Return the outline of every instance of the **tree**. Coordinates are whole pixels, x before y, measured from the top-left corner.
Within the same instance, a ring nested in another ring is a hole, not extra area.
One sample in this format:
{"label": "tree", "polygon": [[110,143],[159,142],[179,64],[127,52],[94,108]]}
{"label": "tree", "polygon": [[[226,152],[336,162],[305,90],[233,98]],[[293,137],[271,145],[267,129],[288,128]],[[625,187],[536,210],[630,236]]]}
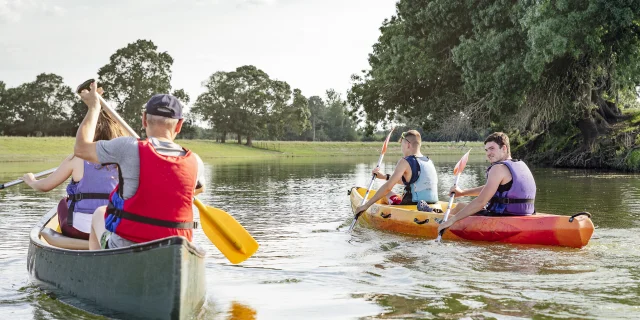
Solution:
{"label": "tree", "polygon": [[396,6],[396,15],[382,24],[380,37],[369,58],[371,69],[353,77],[354,83],[349,93],[349,102],[373,123],[394,118],[397,112],[407,117],[421,119],[422,127],[469,127],[536,133],[554,129],[562,133],[577,129],[581,133],[584,147],[592,148],[598,135],[608,132],[612,123],[619,119],[618,96],[631,93],[640,81],[640,0],[613,2],[604,0],[528,1],[494,1],[452,2],[441,0],[400,0]]}
{"label": "tree", "polygon": [[[270,111],[269,136],[270,139],[281,139],[285,136],[298,136],[309,128],[309,111],[307,98],[302,94],[300,89],[294,89],[291,94],[287,82],[274,81],[274,87],[282,88],[283,91],[273,96],[277,99]],[[288,92],[290,96],[290,100],[286,95]],[[288,100],[280,100],[286,98]]]}
{"label": "tree", "polygon": [[326,110],[326,107],[323,100],[318,96],[313,96],[309,98],[308,104],[310,113],[311,121],[312,141],[316,141],[316,131],[319,125],[323,125],[322,124],[321,120],[324,119],[325,114]]}
{"label": "tree", "polygon": [[153,94],[170,92],[171,68],[174,59],[166,52],[157,52],[157,46],[150,40],[138,40],[118,50],[111,56],[108,64],[99,69],[98,73],[99,77],[98,81],[105,91],[105,98],[116,103],[116,109],[127,123],[133,128],[137,128],[142,135],[141,115],[142,107]]}
{"label": "tree", "polygon": [[356,141],[357,135],[355,128],[355,124],[349,115],[349,111],[347,107],[347,102],[341,98],[340,94],[339,94],[332,89],[328,89],[326,93],[327,110],[326,117],[327,126],[332,129],[327,133],[331,141]]}
{"label": "tree", "polygon": [[11,109],[7,101],[7,93],[6,84],[2,81],[0,81],[0,135],[6,135],[9,131],[14,122],[14,114]]}
{"label": "tree", "polygon": [[42,73],[36,77],[35,81],[23,84],[18,87],[5,90],[2,99],[2,104],[6,106],[9,121],[13,121],[13,126],[9,127],[8,134],[30,136],[67,135],[72,134],[69,124],[69,115],[71,111],[71,107],[77,100],[71,88],[65,85],[59,75]]}
{"label": "tree", "polygon": [[247,145],[252,145],[252,139],[257,136],[268,135],[277,138],[282,135],[286,126],[293,130],[298,131],[305,129],[308,115],[306,100],[299,90],[295,91],[293,95],[289,85],[283,81],[273,80],[263,71],[253,66],[242,66],[231,72],[219,71],[210,76],[203,84],[207,91],[198,96],[194,105],[193,112],[211,125],[213,129],[220,133],[223,143],[227,133],[236,133],[240,144],[242,135],[247,138]]}

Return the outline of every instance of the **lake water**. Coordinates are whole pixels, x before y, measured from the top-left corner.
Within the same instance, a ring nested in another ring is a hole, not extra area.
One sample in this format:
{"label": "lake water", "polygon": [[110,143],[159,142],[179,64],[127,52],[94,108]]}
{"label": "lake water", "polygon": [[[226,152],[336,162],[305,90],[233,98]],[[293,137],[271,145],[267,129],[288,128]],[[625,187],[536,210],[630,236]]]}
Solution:
{"label": "lake water", "polygon": [[[211,162],[206,164],[207,191],[199,197],[204,203],[221,208],[233,215],[259,241],[260,249],[253,257],[238,266],[230,264],[198,228],[193,238],[207,250],[207,300],[198,318],[205,319],[460,319],[580,318],[589,319],[638,319],[640,315],[640,175],[582,170],[532,168],[538,187],[536,207],[539,212],[569,215],[582,211],[591,212],[596,229],[589,244],[581,249],[471,242],[445,242],[437,245],[433,241],[386,233],[357,226],[352,235],[346,232],[352,216],[347,190],[354,186],[366,186],[378,158],[347,158],[332,157],[242,161]],[[39,193],[22,184],[0,191],[0,319],[96,319],[100,317],[70,306],[30,284],[26,266],[29,231],[45,212],[54,206],[64,194],[64,185],[48,193]],[[38,172],[57,165],[53,163],[0,163],[0,182],[12,181],[26,171]],[[444,200],[453,181],[452,170],[459,157],[434,157],[440,180],[440,199]],[[460,180],[462,188],[483,184],[486,162],[480,158],[470,160]],[[396,159],[385,159],[383,171],[392,172]]]}

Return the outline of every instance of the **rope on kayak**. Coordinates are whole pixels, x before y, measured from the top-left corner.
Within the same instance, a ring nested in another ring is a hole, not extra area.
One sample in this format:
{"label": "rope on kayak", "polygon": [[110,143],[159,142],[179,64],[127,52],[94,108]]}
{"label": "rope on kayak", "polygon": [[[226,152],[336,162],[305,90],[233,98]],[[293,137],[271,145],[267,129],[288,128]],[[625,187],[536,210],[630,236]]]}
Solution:
{"label": "rope on kayak", "polygon": [[581,212],[576,214],[575,214],[570,217],[569,220],[570,223],[573,222],[576,217],[581,215],[585,215],[589,218],[591,218],[592,215],[588,212]]}

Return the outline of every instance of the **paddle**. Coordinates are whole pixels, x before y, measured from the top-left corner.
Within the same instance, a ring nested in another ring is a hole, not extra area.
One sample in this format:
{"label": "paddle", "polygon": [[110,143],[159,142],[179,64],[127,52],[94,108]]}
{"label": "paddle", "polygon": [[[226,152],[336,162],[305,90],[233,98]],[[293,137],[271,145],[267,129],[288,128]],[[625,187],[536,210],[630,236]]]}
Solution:
{"label": "paddle", "polygon": [[[384,142],[378,162],[376,168],[380,167],[382,161],[387,148],[388,143],[390,139],[391,135],[395,128],[396,127],[392,127],[391,131],[389,133]],[[360,205],[362,205],[366,202],[371,189],[377,175],[373,174],[370,182],[366,192]],[[362,212],[357,212],[359,213],[356,213],[354,218],[349,228],[349,232],[352,231],[359,217],[361,216]]]}
{"label": "paddle", "polygon": [[[17,179],[0,185],[0,190],[1,190],[8,187],[24,182],[22,179]],[[57,167],[55,168],[50,169],[34,174],[35,179],[36,178],[53,173],[56,169],[57,171]]]}
{"label": "paddle", "polygon": [[[207,206],[201,203],[198,199],[194,198],[194,203],[199,211],[202,228],[205,234],[210,240],[232,264],[237,264],[242,262],[252,256],[257,250],[259,246],[255,239],[250,235],[242,225],[229,214],[223,210]],[[100,95],[99,97],[102,108],[109,113],[127,130],[130,135],[139,139],[138,135],[108,104]],[[80,86],[78,91],[82,90],[84,83]]]}
{"label": "paddle", "polygon": [[[454,186],[456,186],[458,182],[461,173],[464,169],[468,160],[469,152],[470,154],[471,148],[458,162],[454,168],[454,173],[455,177]],[[443,219],[443,222],[447,221],[455,196],[455,193],[451,193],[450,199],[447,208],[446,212]],[[440,242],[445,229],[444,229],[439,232],[436,242]]]}

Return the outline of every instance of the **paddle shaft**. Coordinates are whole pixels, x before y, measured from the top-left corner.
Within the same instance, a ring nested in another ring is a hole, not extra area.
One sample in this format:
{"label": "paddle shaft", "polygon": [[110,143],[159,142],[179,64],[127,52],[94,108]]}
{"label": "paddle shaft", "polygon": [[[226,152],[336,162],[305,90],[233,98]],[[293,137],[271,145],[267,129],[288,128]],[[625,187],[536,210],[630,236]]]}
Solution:
{"label": "paddle shaft", "polygon": [[[360,205],[364,205],[367,200],[369,194],[375,180],[376,176],[374,173],[373,175],[363,199]],[[358,212],[360,213],[356,213],[356,215],[353,220],[350,226],[349,231],[351,231],[354,227],[359,217],[362,213],[363,212]],[[381,153],[376,168],[379,168],[382,162],[385,153]]]}
{"label": "paddle shaft", "polygon": [[[449,215],[452,207],[455,196],[455,193],[452,193],[448,204],[446,212],[443,219],[443,222],[447,221]],[[440,241],[445,230],[443,229],[438,235],[436,241]],[[456,177],[454,182],[454,186],[455,186],[459,183],[458,182],[460,176],[460,172]]]}
{"label": "paddle shaft", "polygon": [[[25,182],[21,179],[17,179],[0,185],[0,190],[20,183]],[[57,167],[55,168],[54,168],[47,170],[34,174],[35,179],[36,178],[53,173],[56,169],[57,171]]]}

